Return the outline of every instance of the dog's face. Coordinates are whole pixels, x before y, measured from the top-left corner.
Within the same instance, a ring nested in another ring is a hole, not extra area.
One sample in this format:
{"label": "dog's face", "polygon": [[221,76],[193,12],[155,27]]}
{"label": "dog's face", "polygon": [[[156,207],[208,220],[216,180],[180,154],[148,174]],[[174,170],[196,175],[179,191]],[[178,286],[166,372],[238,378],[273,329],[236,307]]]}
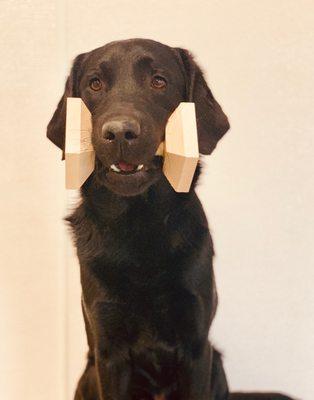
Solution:
{"label": "dog's face", "polygon": [[128,196],[140,194],[159,179],[162,173],[162,158],[154,155],[160,143],[164,138],[166,124],[170,115],[181,101],[195,101],[200,153],[210,154],[218,141],[229,127],[228,120],[215,100],[204,79],[201,71],[187,51],[179,48],[173,48],[151,40],[141,39],[132,39],[113,42],[87,53],[79,55],[75,60],[66,84],[65,92],[48,126],[47,137],[64,151],[66,101],[66,97],[81,97],[91,112],[93,124],[92,140],[96,155],[95,172],[96,183],[105,186],[119,195]]}

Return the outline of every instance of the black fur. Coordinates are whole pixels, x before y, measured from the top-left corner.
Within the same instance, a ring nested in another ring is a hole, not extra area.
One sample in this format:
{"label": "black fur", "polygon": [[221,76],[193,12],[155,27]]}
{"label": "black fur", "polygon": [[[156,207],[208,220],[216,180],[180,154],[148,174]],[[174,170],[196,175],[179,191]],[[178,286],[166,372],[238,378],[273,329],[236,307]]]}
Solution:
{"label": "black fur", "polygon": [[[150,40],[134,39],[113,43],[77,57],[67,82],[65,92],[48,126],[47,136],[64,151],[65,101],[67,96],[81,96],[93,114],[93,141],[96,152],[96,169],[81,189],[81,203],[67,220],[71,227],[81,267],[82,305],[89,348],[88,362],[77,388],[75,400],[115,400],[166,399],[170,400],[285,399],[277,395],[268,395],[229,394],[220,354],[214,349],[208,339],[209,329],[217,307],[217,300],[213,267],[213,245],[204,211],[194,190],[200,170],[198,166],[190,193],[175,193],[161,171],[161,159],[153,156],[163,136],[166,122],[171,113],[181,101],[195,101],[200,150],[204,154],[210,154],[229,127],[227,118],[208,87],[201,71],[187,50],[169,47]],[[123,141],[119,148],[105,141],[101,134],[103,124],[113,119],[123,117],[137,120],[141,127],[140,136],[131,144]],[[110,172],[110,165],[122,159],[129,163],[149,165],[140,177],[119,177]],[[162,91],[151,89],[150,80],[155,71],[166,76],[168,87]],[[96,74],[103,83],[102,93],[93,93],[88,85],[91,74]]]}

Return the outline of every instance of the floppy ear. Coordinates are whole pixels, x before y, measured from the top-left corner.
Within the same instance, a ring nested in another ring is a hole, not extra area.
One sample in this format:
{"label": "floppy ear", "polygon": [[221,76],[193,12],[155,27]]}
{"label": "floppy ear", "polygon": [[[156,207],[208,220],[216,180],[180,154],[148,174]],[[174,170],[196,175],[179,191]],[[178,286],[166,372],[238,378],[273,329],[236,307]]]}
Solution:
{"label": "floppy ear", "polygon": [[64,93],[60,100],[56,109],[47,127],[47,137],[57,146],[62,150],[62,161],[65,157],[65,136],[66,114],[66,101],[67,97],[79,97],[78,89],[78,85],[80,77],[81,66],[87,52],[77,56],[73,62],[70,74],[66,81]]}
{"label": "floppy ear", "polygon": [[214,97],[205,80],[201,70],[194,60],[193,57],[189,51],[181,48],[174,48],[179,58],[179,61],[184,71],[186,82],[186,101],[195,103],[196,114],[198,134],[199,148],[200,153],[208,155],[213,151],[221,137],[226,133],[230,126],[227,118],[222,109]]}

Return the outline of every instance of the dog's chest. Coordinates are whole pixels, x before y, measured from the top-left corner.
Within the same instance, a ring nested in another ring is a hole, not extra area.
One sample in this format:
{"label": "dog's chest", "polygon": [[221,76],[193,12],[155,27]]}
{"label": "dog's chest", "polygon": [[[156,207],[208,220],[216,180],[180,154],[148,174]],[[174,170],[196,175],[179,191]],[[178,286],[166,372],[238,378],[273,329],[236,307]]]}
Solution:
{"label": "dog's chest", "polygon": [[[189,207],[172,207],[171,212],[155,206],[156,212],[149,206],[141,205],[113,223],[97,224],[94,219],[84,217],[76,218],[77,223],[73,224],[74,228],[77,248],[81,266],[83,294],[88,310],[100,324],[106,335],[111,338],[124,338],[128,346],[135,348],[148,348],[160,342],[173,349],[181,342],[188,346],[198,342],[202,330],[206,328],[203,322],[205,314],[209,314],[209,305],[204,305],[204,295],[210,304],[211,283],[209,269],[212,261],[207,229],[196,212],[192,215]],[[199,287],[204,289],[208,295],[200,294]]]}
{"label": "dog's chest", "polygon": [[103,251],[102,256],[94,260],[92,264],[92,270],[100,281],[106,287],[108,291],[117,294],[128,293],[128,297],[131,290],[139,296],[145,293],[147,297],[157,290],[165,291],[169,286],[173,286],[179,280],[182,273],[182,268],[180,268],[180,258],[176,252],[173,245],[173,241],[176,235],[169,232],[164,224],[142,220],[130,225],[123,224],[112,227],[104,232],[103,239]]}
{"label": "dog's chest", "polygon": [[101,249],[94,251],[94,258],[92,247],[87,251],[86,245],[80,244],[85,250],[84,255],[90,254],[89,260],[84,259],[81,263],[85,272],[82,280],[83,288],[90,304],[98,303],[101,319],[110,331],[110,336],[115,337],[122,330],[126,330],[128,341],[139,343],[143,346],[149,346],[158,339],[173,345],[180,332],[186,331],[186,323],[193,328],[199,305],[197,299],[184,284],[184,276],[186,268],[184,253],[177,249],[180,238],[178,232],[168,229],[164,222],[141,219],[137,224],[125,223],[105,229],[103,234],[88,240],[90,247],[96,242],[101,244]]}

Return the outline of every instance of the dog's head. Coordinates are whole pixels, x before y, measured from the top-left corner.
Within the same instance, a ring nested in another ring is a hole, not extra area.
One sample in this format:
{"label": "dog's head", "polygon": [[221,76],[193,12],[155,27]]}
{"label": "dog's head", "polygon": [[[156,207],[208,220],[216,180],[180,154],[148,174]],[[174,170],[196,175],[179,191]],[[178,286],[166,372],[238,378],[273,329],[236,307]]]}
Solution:
{"label": "dog's head", "polygon": [[115,193],[125,196],[137,195],[143,192],[160,178],[162,171],[161,158],[154,155],[160,143],[164,139],[165,129],[168,118],[182,100],[195,102],[199,144],[199,149],[202,154],[210,154],[219,140],[229,128],[228,120],[206,83],[199,67],[186,49],[173,48],[151,40],[141,39],[132,39],[113,42],[87,53],[77,56],[74,61],[71,72],[66,82],[65,91],[47,128],[47,137],[64,152],[65,141],[66,97],[81,97],[92,114],[93,129],[92,140],[96,155],[95,170],[94,175],[99,185],[104,185]]}

